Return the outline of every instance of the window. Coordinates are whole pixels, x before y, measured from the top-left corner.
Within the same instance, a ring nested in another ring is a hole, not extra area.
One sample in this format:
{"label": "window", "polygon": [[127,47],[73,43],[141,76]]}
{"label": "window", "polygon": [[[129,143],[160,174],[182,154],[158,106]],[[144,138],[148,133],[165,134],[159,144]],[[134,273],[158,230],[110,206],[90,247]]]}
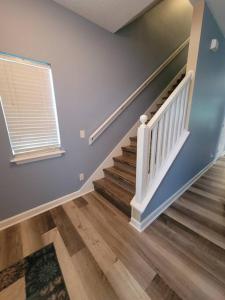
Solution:
{"label": "window", "polygon": [[11,146],[14,157],[12,162],[27,162],[31,160],[41,159],[54,156],[58,156],[65,152],[60,149],[61,146],[57,114],[51,69],[50,66],[46,64],[33,62],[28,60],[18,58],[2,54],[0,57],[0,94],[2,106]]}

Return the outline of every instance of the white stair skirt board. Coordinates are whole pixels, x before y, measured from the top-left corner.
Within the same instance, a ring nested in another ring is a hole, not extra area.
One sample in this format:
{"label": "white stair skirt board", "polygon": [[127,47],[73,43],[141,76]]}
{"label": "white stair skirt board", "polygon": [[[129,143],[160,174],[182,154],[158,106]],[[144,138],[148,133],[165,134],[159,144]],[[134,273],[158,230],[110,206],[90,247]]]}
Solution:
{"label": "white stair skirt board", "polygon": [[172,205],[172,203],[176,201],[179,197],[193,185],[205,172],[215,163],[216,159],[211,162],[203,169],[192,178],[184,185],[174,194],[163,203],[155,210],[144,219],[140,222],[133,218],[131,218],[130,225],[136,229],[137,231],[141,232],[143,231],[155,221],[168,207]]}
{"label": "white stair skirt board", "polygon": [[[130,142],[129,138],[137,135],[137,130],[140,124],[140,123],[139,119],[133,126],[121,140],[104,160],[98,167],[94,173],[90,176],[81,189],[82,193],[84,193],[86,189],[87,190],[93,189],[93,181],[95,181],[104,177],[103,169],[110,167],[113,165],[113,157],[114,157],[122,155],[122,147],[129,145]],[[146,111],[144,114],[148,115],[157,108],[157,104],[161,101],[163,96],[169,91],[174,84],[180,77],[185,71],[186,67],[186,64],[172,80],[168,85],[163,91],[155,100]]]}
{"label": "white stair skirt board", "polygon": [[[28,210],[24,212],[11,217],[4,220],[0,221],[0,230],[1,230],[16,224],[56,207],[64,204],[75,199],[93,191],[94,189],[93,185],[93,181],[100,179],[104,176],[103,172],[103,168],[104,169],[113,165],[113,157],[121,155],[122,151],[121,147],[129,145],[129,138],[136,135],[139,124],[138,120],[134,125],[122,139],[115,147],[112,151],[98,167],[94,172],[83,185],[79,190],[67,195],[61,197],[57,199]],[[151,111],[154,111],[157,105],[165,93],[170,90],[174,83],[180,78],[181,74],[185,71],[186,65],[185,65],[173,79],[155,101],[151,105],[147,110],[145,114],[149,115]]]}

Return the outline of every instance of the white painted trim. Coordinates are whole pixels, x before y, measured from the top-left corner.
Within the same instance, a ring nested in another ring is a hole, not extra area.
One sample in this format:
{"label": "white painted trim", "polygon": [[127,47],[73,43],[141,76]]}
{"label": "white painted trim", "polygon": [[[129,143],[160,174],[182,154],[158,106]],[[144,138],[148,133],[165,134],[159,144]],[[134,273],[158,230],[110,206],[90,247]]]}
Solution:
{"label": "white painted trim", "polygon": [[157,177],[154,181],[153,184],[150,184],[145,196],[142,202],[138,202],[135,197],[135,195],[131,202],[131,206],[141,214],[143,213],[152,198],[166,174],[172,165],[178,154],[186,141],[189,135],[189,131],[185,131],[180,139],[180,140],[174,148],[172,152],[170,154],[164,165],[160,171]]}
{"label": "white painted trim", "polygon": [[[103,177],[104,175],[103,169],[110,167],[113,165],[113,157],[114,157],[122,155],[122,147],[125,146],[129,145],[130,141],[129,138],[137,135],[137,130],[140,124],[139,119],[133,126],[121,140],[109,154],[105,159],[88,179],[85,183],[82,188],[83,193],[87,190],[93,189],[93,181],[97,180]],[[176,82],[184,72],[186,68],[186,64],[171,81],[167,86],[146,111],[146,112],[143,114],[148,115],[156,109],[158,104],[162,101],[162,99]]]}
{"label": "white painted trim", "polygon": [[143,220],[141,221],[140,222],[133,218],[131,218],[130,225],[134,227],[137,231],[141,232],[143,231],[151,224],[175,201],[187,190],[212,166],[215,162],[215,160],[211,162],[203,169],[192,178],[184,185],[174,194],[163,203],[154,211]]}
{"label": "white painted trim", "polygon": [[223,151],[223,152],[218,154],[217,156],[216,154],[216,159],[218,159],[225,156],[225,151]]}
{"label": "white painted trim", "polygon": [[225,142],[225,115],[224,115],[222,124],[220,133],[218,142],[217,147],[216,155],[214,156],[219,157],[224,156]]}
{"label": "white painted trim", "polygon": [[93,191],[93,189],[87,190],[85,190],[84,194],[82,191],[82,186],[81,189],[77,191],[67,195],[61,197],[57,199],[41,205],[11,217],[4,220],[0,221],[0,231],[9,227],[13,225],[17,224],[30,218],[40,214],[71,201],[76,199],[84,195],[85,194]]}
{"label": "white painted trim", "polygon": [[89,144],[91,145],[114,121],[136,98],[164,69],[175,59],[178,54],[180,54],[183,49],[187,46],[189,42],[189,38],[183,42],[163,63],[138,87],[118,108],[112,113],[110,117],[105,120],[91,135],[89,138]]}
{"label": "white painted trim", "polygon": [[144,221],[140,222],[135,219],[136,218],[131,218],[131,219],[129,223],[132,227],[134,227],[137,231],[141,233],[145,228],[144,227],[142,223]]}
{"label": "white painted trim", "polygon": [[65,150],[59,149],[55,149],[57,150],[53,150],[34,152],[28,153],[16,155],[15,156],[14,158],[9,161],[12,163],[14,163],[18,165],[29,163],[31,162],[43,160],[51,158],[59,157],[65,154]]}
{"label": "white painted trim", "polygon": [[187,63],[187,72],[192,70],[195,74],[196,72],[197,64],[198,60],[198,56],[200,44],[202,27],[204,14],[205,5],[205,1],[203,0],[197,0],[199,1],[194,1],[196,2],[193,8],[192,22],[191,27],[190,38],[188,54]]}
{"label": "white painted trim", "polygon": [[187,114],[186,125],[189,126],[189,119],[191,112],[192,103],[194,87],[195,83],[195,77],[197,66],[199,50],[201,37],[203,20],[205,7],[205,0],[193,0],[194,3],[193,10],[191,29],[190,39],[188,52],[187,65],[187,72],[192,71],[194,76],[193,75],[192,83],[190,87],[189,95],[188,108]]}

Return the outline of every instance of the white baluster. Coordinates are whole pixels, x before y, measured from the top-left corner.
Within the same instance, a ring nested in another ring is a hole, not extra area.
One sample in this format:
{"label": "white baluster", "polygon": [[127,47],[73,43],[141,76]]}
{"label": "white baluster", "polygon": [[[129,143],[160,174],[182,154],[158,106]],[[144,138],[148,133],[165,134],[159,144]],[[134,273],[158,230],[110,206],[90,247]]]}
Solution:
{"label": "white baluster", "polygon": [[165,159],[167,155],[167,147],[168,139],[169,123],[169,113],[167,110],[164,116],[164,122],[163,135],[162,152],[162,164]]}
{"label": "white baluster", "polygon": [[162,160],[162,145],[163,131],[164,119],[164,115],[161,116],[163,117],[159,120],[158,127],[157,141],[156,158],[156,169],[157,171],[160,167]]}
{"label": "white baluster", "polygon": [[147,186],[148,175],[149,155],[150,132],[150,131],[146,123],[148,119],[147,115],[142,115],[140,118],[141,125],[138,129],[137,138],[137,156],[136,177],[136,193],[135,198],[139,203],[144,200],[143,199],[145,195]]}
{"label": "white baluster", "polygon": [[179,115],[178,128],[178,138],[177,136],[178,140],[181,136],[183,131],[182,128],[182,123],[184,118],[184,114],[185,98],[185,88],[183,88],[181,93],[180,104],[180,111]]}
{"label": "white baluster", "polygon": [[157,123],[155,127],[152,129],[151,134],[150,155],[151,153],[150,158],[150,181],[153,181],[155,175],[156,169],[156,151],[157,139],[158,123]]}
{"label": "white baluster", "polygon": [[191,81],[191,78],[187,85],[186,92],[186,105],[185,109],[186,108],[185,112],[186,112],[185,116],[185,120],[184,127],[187,131],[188,130],[189,122],[190,115],[191,111],[191,104],[192,102],[190,98]]}
{"label": "white baluster", "polygon": [[173,128],[174,126],[174,104],[173,102],[169,109],[170,119],[169,129],[168,138],[168,144],[167,153],[169,153],[171,149],[172,145]]}
{"label": "white baluster", "polygon": [[174,126],[173,136],[172,140],[172,144],[173,146],[175,145],[177,140],[178,126],[178,122],[180,110],[179,107],[180,109],[180,95],[178,95],[176,100],[175,103],[175,111]]}

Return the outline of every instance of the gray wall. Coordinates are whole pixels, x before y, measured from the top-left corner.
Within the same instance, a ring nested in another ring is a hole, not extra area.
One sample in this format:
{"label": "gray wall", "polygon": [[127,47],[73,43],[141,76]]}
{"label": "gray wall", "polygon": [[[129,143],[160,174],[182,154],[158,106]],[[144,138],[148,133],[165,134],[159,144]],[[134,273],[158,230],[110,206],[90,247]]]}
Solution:
{"label": "gray wall", "polygon": [[51,159],[20,166],[10,166],[9,161],[11,154],[10,147],[2,114],[0,112],[0,194],[1,198],[0,207],[0,218],[3,219],[80,189],[79,173],[84,172],[86,180],[94,171],[97,167],[165,86],[175,74],[184,64],[186,57],[185,50],[167,69],[107,131],[96,142],[93,146],[88,146],[88,140],[79,140],[79,129],[85,129],[88,136],[147,78],[168,56],[173,51],[189,36],[192,10],[188,0],[166,0],[149,12],[116,34],[112,34],[91,23],[50,0],[1,0],[0,7],[0,51],[6,52],[51,63],[53,74],[62,144],[66,151],[66,155],[61,158]]}
{"label": "gray wall", "polygon": [[[142,217],[143,218],[156,209],[161,204],[177,191],[187,182],[199,172],[213,160],[217,151],[217,147],[224,116],[225,104],[225,40],[210,11],[206,5],[204,16],[200,44],[196,74],[196,78],[190,120],[190,135],[182,150],[179,154],[161,185]],[[219,51],[215,53],[209,50],[210,42],[212,38],[217,38],[220,43]]]}

